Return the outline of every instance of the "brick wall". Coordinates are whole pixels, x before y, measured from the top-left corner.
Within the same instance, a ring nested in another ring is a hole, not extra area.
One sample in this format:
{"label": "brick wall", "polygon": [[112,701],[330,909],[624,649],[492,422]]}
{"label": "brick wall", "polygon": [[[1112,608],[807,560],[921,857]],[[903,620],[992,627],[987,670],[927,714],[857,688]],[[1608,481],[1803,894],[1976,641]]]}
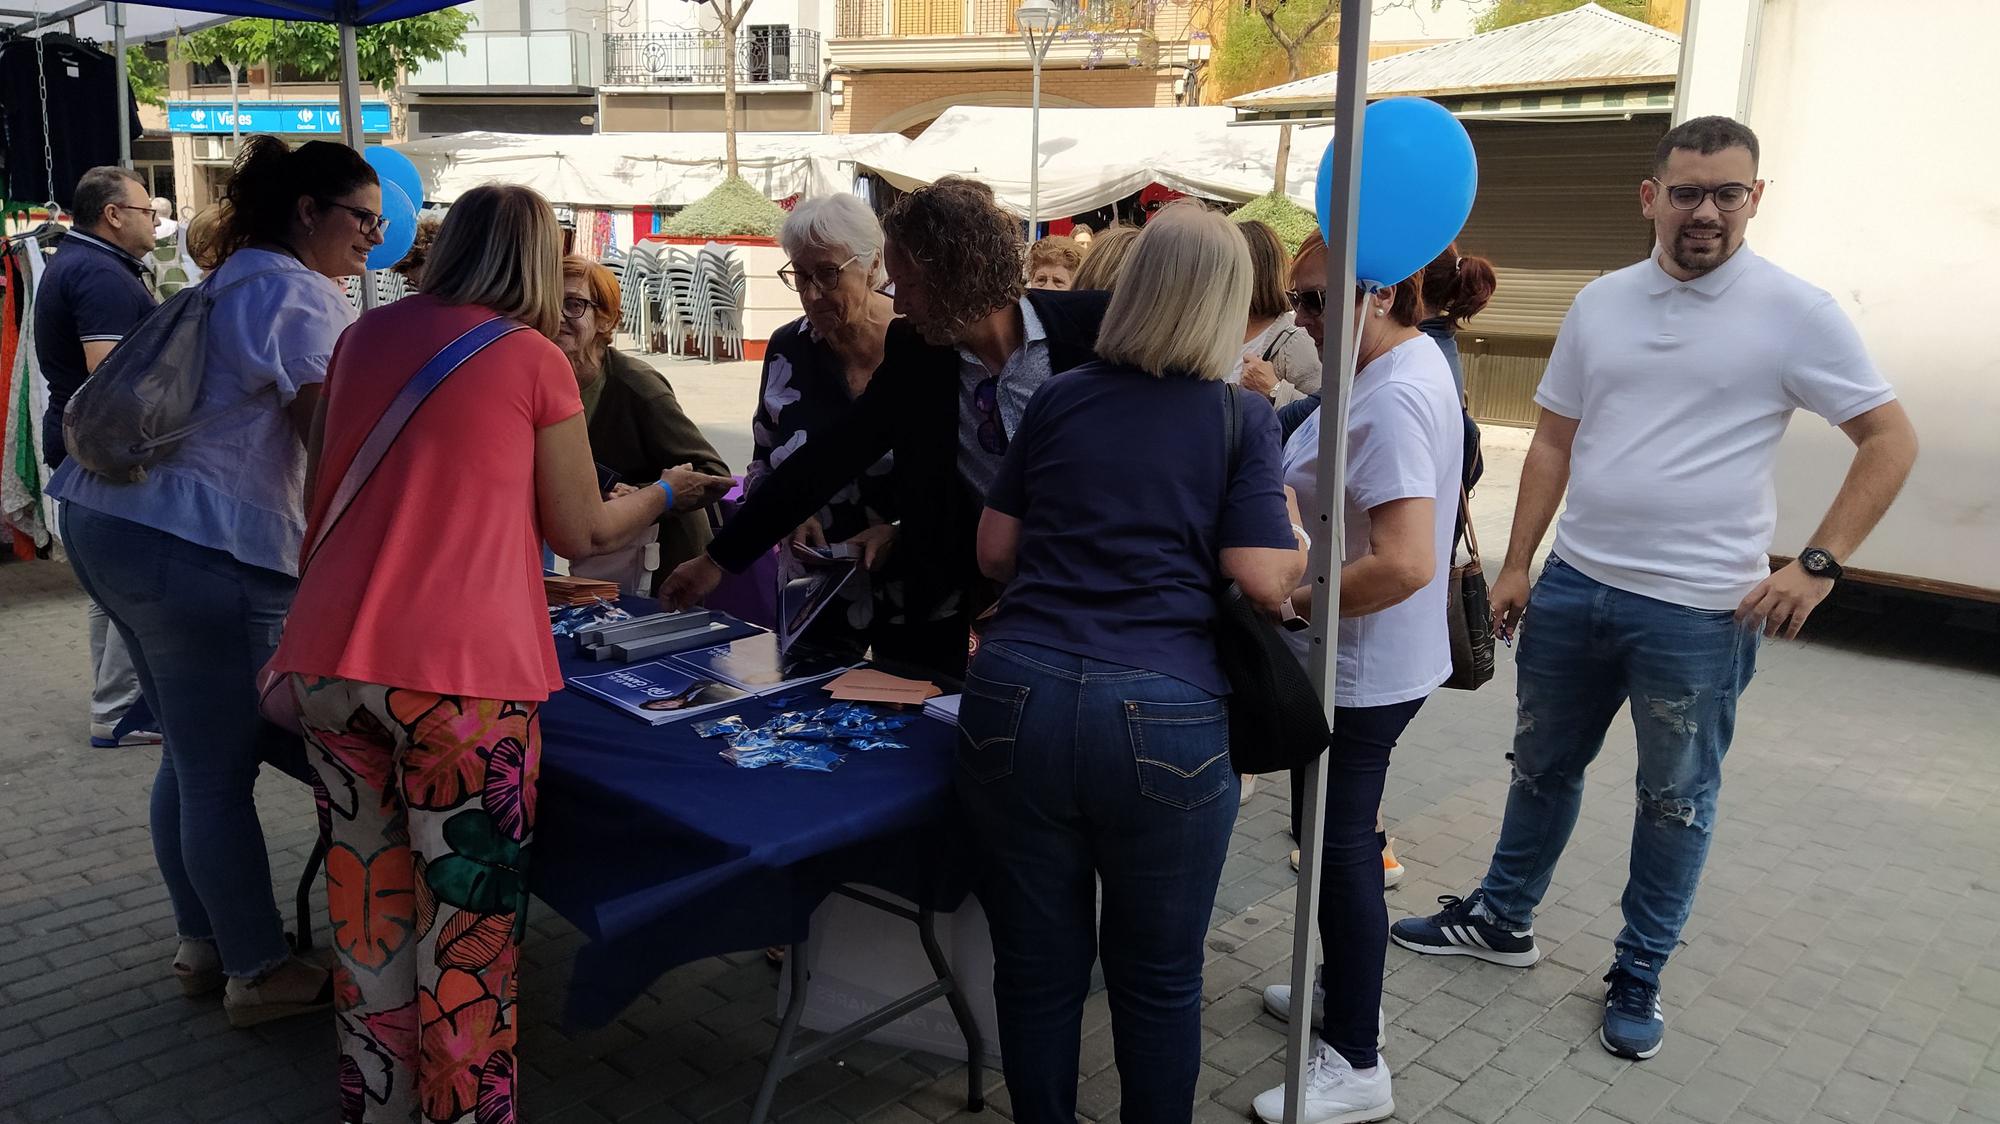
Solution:
{"label": "brick wall", "polygon": [[[844,103],[833,110],[830,130],[837,133],[904,131],[920,128],[952,105],[1028,105],[1031,97],[1031,72],[1023,69],[991,71],[866,72],[844,75]],[[1043,105],[1048,106],[1085,106],[1107,108],[1174,106],[1173,82],[1179,69],[1109,68],[1043,71]]]}

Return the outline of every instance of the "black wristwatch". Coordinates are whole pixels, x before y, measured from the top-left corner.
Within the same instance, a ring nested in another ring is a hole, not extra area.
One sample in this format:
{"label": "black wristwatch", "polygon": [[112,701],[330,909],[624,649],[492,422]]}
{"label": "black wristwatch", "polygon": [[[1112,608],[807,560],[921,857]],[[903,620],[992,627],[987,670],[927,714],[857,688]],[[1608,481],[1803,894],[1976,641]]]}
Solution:
{"label": "black wristwatch", "polygon": [[1827,550],[1816,547],[1808,547],[1799,554],[1798,560],[1803,570],[1813,576],[1837,581],[1845,574],[1842,568]]}

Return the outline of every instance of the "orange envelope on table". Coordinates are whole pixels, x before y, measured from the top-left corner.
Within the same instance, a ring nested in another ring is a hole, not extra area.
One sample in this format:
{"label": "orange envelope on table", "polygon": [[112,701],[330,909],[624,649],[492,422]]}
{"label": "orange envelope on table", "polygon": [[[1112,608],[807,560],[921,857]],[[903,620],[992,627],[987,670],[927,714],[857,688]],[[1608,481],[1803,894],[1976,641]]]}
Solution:
{"label": "orange envelope on table", "polygon": [[940,696],[943,692],[934,684],[927,681],[908,679],[869,669],[854,669],[826,683],[826,689],[833,698],[846,701],[872,702],[901,705],[920,706],[929,699]]}

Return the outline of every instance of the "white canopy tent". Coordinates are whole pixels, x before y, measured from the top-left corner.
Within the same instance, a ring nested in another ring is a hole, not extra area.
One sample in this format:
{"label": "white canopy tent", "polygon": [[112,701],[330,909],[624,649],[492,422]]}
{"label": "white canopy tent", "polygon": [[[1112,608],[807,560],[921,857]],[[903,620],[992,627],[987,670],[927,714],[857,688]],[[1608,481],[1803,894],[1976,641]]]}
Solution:
{"label": "white canopy tent", "polygon": [[[721,133],[645,133],[554,136],[469,131],[392,146],[413,161],[424,180],[427,200],[449,203],[474,186],[496,181],[532,187],[553,202],[607,208],[679,206],[693,203],[722,182],[724,139]],[[770,199],[851,191],[857,162],[889,158],[912,142],[898,134],[738,134],[740,174]]]}
{"label": "white canopy tent", "polygon": [[[1232,127],[1234,112],[1222,107],[1183,108],[1045,108],[1041,110],[1040,210],[1043,217],[1081,214],[1129,196],[1154,183],[1203,197],[1245,201],[1268,192],[1274,180],[1277,130]],[[1032,109],[1017,107],[952,107],[906,148],[863,161],[863,166],[899,188],[909,190],[953,174],[976,178],[992,186],[1001,204],[1025,217],[1028,210]],[[1309,207],[1320,154],[1330,136],[1328,128],[1309,130],[1295,140],[1287,169],[1287,195]]]}

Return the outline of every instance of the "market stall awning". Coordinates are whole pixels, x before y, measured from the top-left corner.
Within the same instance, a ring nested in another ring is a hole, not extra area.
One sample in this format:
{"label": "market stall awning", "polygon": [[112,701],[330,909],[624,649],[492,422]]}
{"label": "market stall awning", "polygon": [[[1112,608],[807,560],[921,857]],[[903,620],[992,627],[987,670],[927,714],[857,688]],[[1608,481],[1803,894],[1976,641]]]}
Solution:
{"label": "market stall awning", "polygon": [[[413,162],[424,179],[426,199],[448,203],[475,186],[494,181],[529,186],[556,203],[608,208],[679,206],[695,202],[722,182],[725,139],[721,133],[641,133],[562,136],[470,132],[419,140],[395,147]],[[851,190],[856,163],[889,158],[912,143],[900,134],[738,134],[739,168],[742,176],[771,200]]]}
{"label": "market stall awning", "polygon": [[[1040,111],[1040,209],[1044,217],[1081,214],[1128,196],[1154,182],[1192,195],[1243,202],[1269,191],[1274,180],[1277,131],[1232,128],[1233,112],[1221,107],[1117,109],[1045,108]],[[864,166],[906,191],[952,174],[973,177],[992,186],[1001,203],[1024,217],[1028,211],[1031,110],[1023,107],[960,107],[947,110],[904,150],[863,161]],[[1314,176],[1331,131],[1317,128],[1296,136],[1288,165],[1288,195],[1310,207]]]}
{"label": "market stall awning", "polygon": [[[1461,117],[1499,116],[1549,118],[1671,111],[1682,40],[1670,32],[1607,10],[1593,3],[1551,16],[1433,46],[1377,59],[1368,65],[1367,84],[1370,99],[1417,95],[1441,102]],[[1242,121],[1292,121],[1322,119],[1331,111],[1338,73],[1330,72],[1230,98],[1224,104],[1237,110]]]}

